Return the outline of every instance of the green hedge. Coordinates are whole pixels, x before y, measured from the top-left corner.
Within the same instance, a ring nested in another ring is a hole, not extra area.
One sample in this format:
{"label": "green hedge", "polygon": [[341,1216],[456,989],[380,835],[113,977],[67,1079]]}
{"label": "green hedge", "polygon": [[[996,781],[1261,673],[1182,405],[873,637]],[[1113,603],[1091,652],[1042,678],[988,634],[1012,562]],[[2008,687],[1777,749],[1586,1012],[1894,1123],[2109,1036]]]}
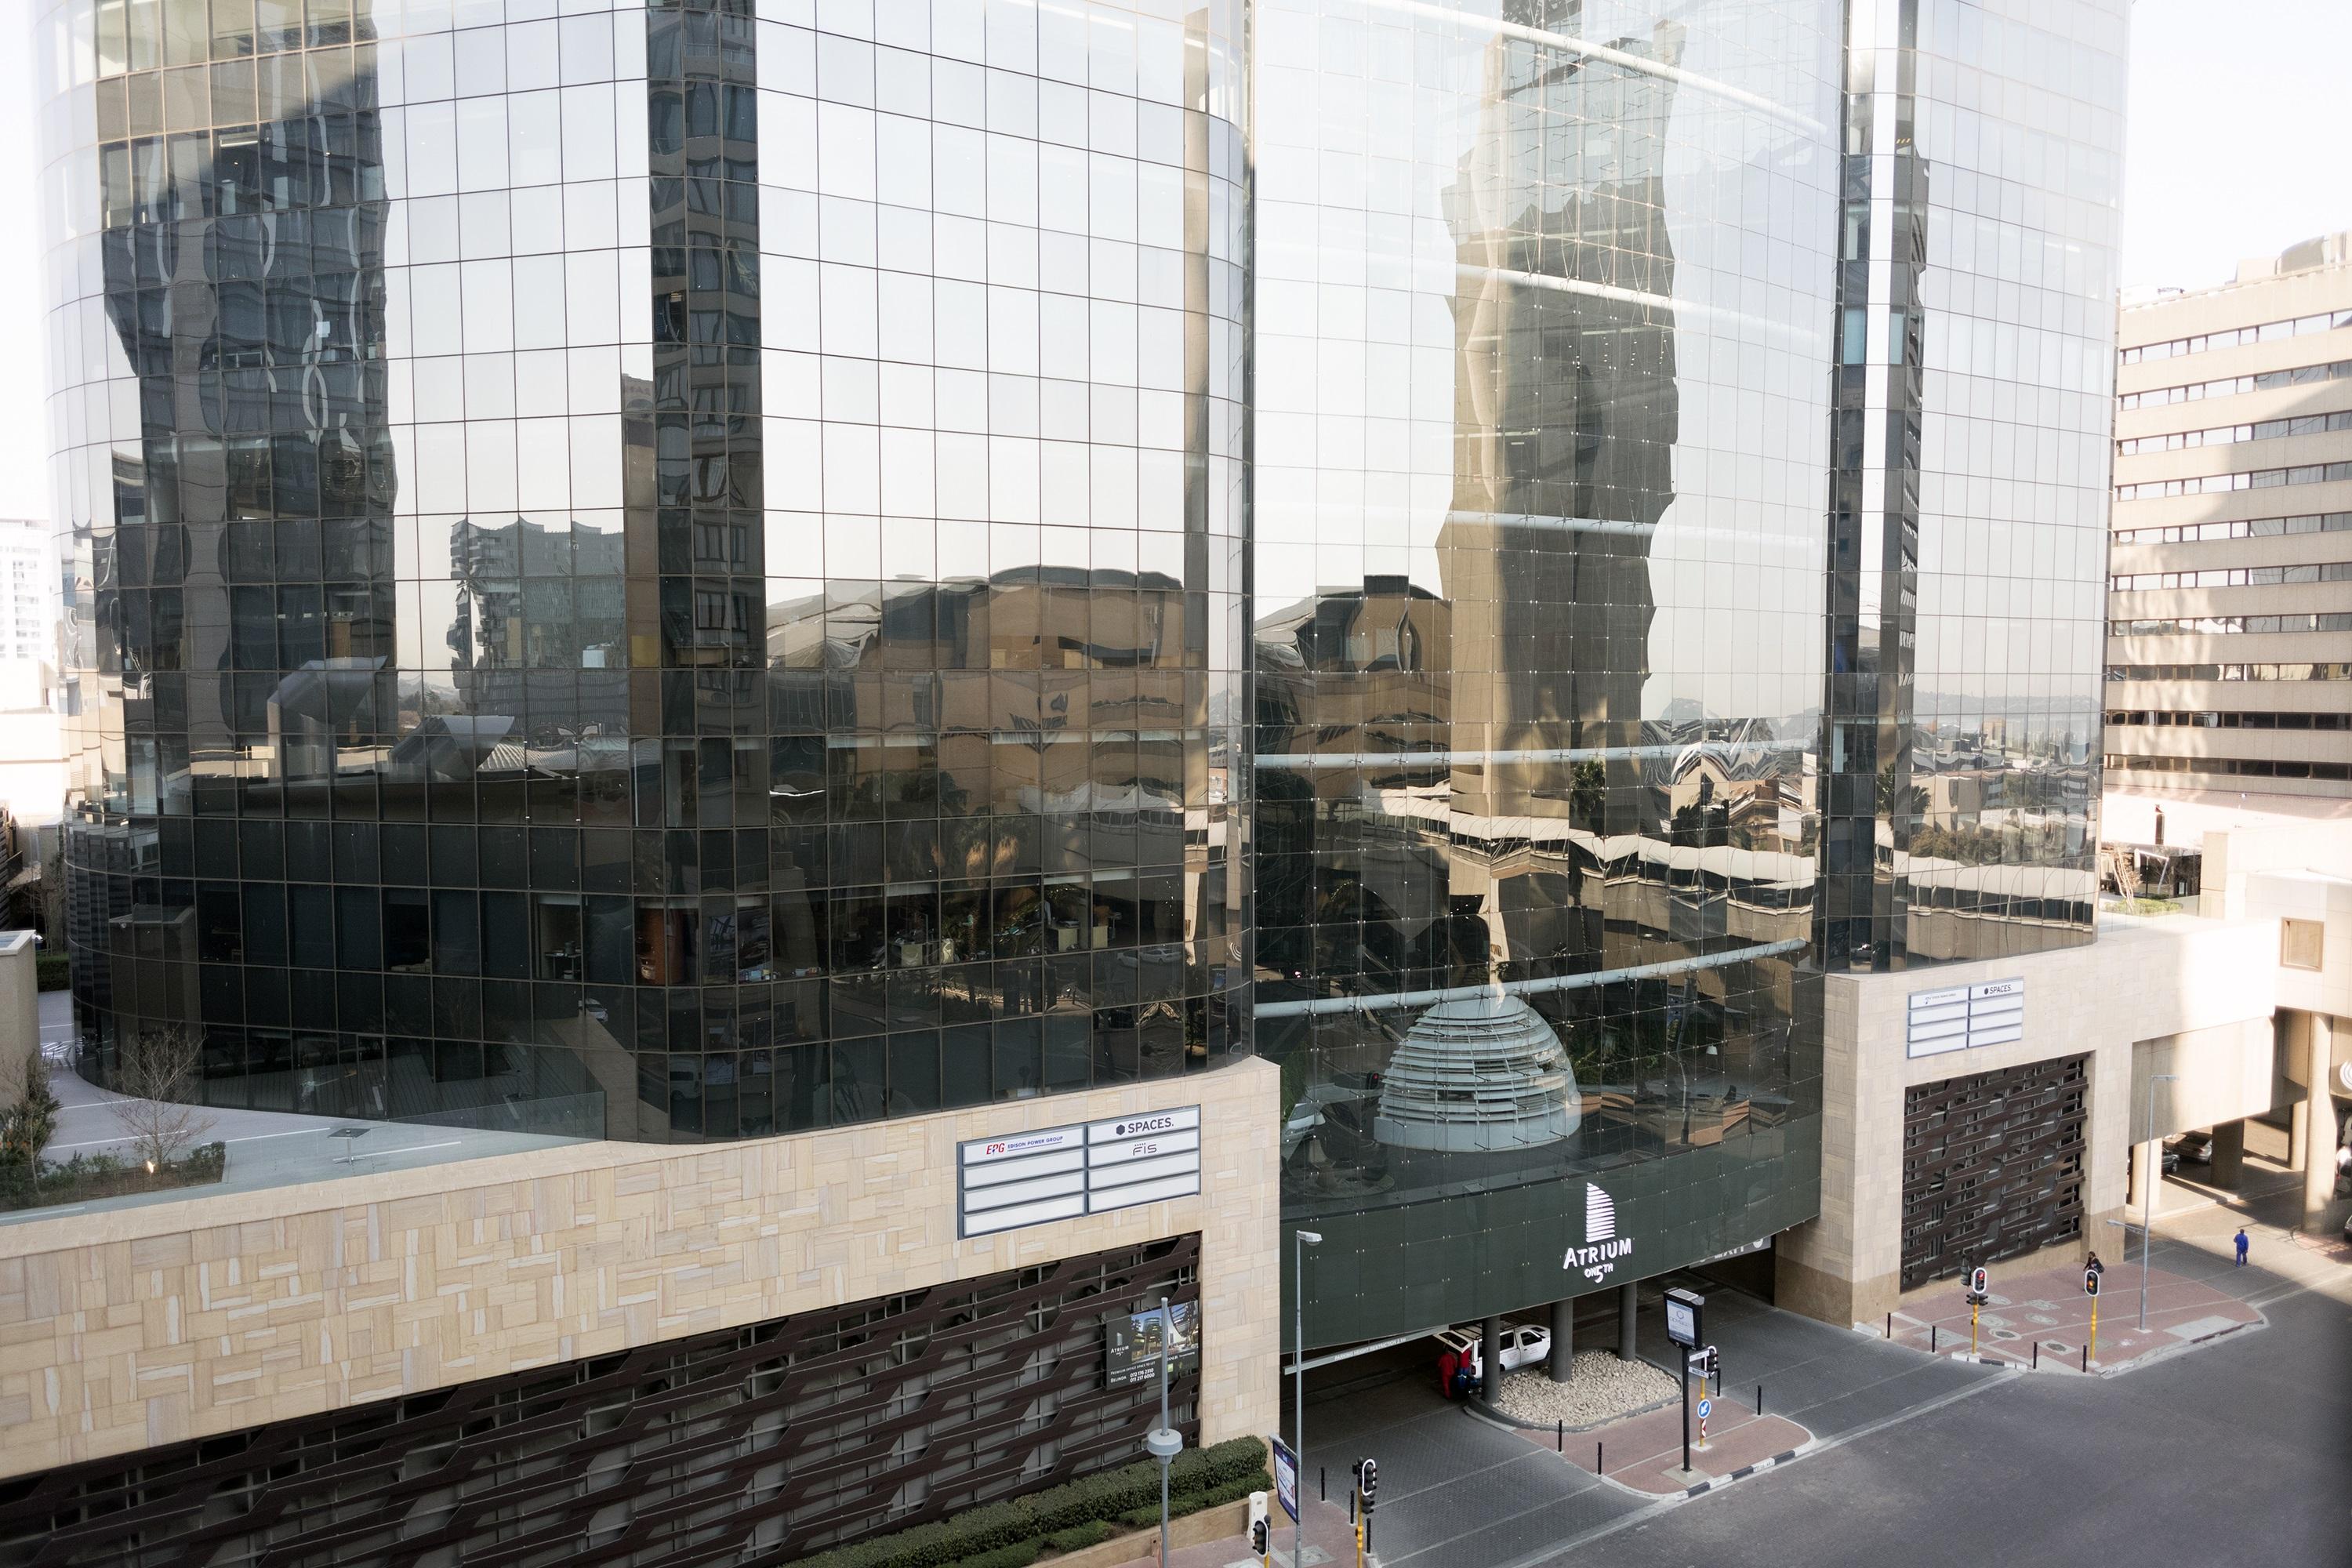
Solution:
{"label": "green hedge", "polygon": [[68,989],[69,983],[69,958],[66,952],[43,951],[36,955],[37,990],[42,992]]}
{"label": "green hedge", "polygon": [[[1046,1537],[1148,1510],[1151,1521],[1158,1521],[1160,1468],[1149,1459],[1031,1494],[969,1509],[948,1520],[831,1549],[803,1560],[799,1568],[1014,1568],[1032,1560]],[[1205,1449],[1188,1449],[1174,1461],[1170,1475],[1171,1515],[1197,1510],[1266,1488],[1265,1445],[1255,1437],[1242,1437]],[[1030,1557],[995,1557],[993,1553],[1030,1548]]]}

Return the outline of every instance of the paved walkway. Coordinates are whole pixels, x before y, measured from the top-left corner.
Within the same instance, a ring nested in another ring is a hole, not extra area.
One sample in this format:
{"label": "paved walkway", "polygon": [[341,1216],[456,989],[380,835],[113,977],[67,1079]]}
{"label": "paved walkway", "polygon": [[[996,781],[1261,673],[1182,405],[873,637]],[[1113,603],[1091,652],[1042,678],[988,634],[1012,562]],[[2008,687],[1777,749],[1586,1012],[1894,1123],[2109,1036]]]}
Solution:
{"label": "paved walkway", "polygon": [[[1356,1561],[1352,1524],[1343,1503],[1316,1502],[1310,1496],[1303,1504],[1304,1549],[1300,1553],[1300,1568],[1313,1568],[1326,1563],[1352,1568]],[[1260,1568],[1262,1559],[1251,1550],[1244,1535],[1172,1550],[1168,1568]],[[1272,1561],[1279,1568],[1290,1568],[1293,1525],[1278,1504],[1272,1504],[1275,1521]],[[1377,1554],[1379,1514],[1376,1510],[1373,1546]],[[1150,1555],[1139,1561],[1150,1561],[1157,1555],[1157,1541],[1153,1541]]]}
{"label": "paved walkway", "polygon": [[1683,1469],[1683,1414],[1679,1404],[1633,1415],[1576,1435],[1561,1445],[1558,1435],[1524,1430],[1518,1435],[1543,1451],[1556,1454],[1564,1463],[1592,1469],[1612,1481],[1646,1494],[1664,1496],[1685,1492],[1709,1482],[1742,1478],[1763,1466],[1794,1458],[1796,1450],[1813,1439],[1808,1428],[1775,1415],[1759,1415],[1752,1407],[1716,1396],[1701,1438],[1695,1387],[1689,1472]]}
{"label": "paved walkway", "polygon": [[[2147,1270],[2147,1327],[2138,1327],[2142,1268],[2137,1258],[2128,1265],[2111,1262],[2103,1276],[2095,1347],[2091,1343],[2092,1300],[2082,1292],[2083,1272],[2071,1268],[2008,1276],[1992,1269],[1989,1303],[1978,1315],[1976,1344],[1980,1358],[2047,1371],[2105,1373],[2125,1370],[2148,1358],[2263,1323],[2262,1311],[2210,1283],[2157,1267]],[[1907,1308],[1892,1315],[1892,1340],[1916,1350],[1967,1353],[1970,1346],[1970,1317],[1961,1280],[1952,1280],[1914,1295]]]}

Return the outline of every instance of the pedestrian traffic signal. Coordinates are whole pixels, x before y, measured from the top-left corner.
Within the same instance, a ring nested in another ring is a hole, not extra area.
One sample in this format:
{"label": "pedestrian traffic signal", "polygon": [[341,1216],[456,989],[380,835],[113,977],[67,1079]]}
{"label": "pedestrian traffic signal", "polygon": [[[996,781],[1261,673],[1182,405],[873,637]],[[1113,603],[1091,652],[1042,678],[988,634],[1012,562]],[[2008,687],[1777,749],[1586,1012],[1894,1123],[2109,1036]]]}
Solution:
{"label": "pedestrian traffic signal", "polygon": [[1367,1458],[1360,1461],[1357,1468],[1364,1513],[1368,1515],[1373,1510],[1378,1483],[1378,1469],[1376,1460]]}
{"label": "pedestrian traffic signal", "polygon": [[1251,1551],[1262,1555],[1267,1552],[1269,1544],[1268,1521],[1261,1518],[1251,1521]]}
{"label": "pedestrian traffic signal", "polygon": [[1979,1267],[1973,1269],[1970,1275],[1969,1294],[1981,1297],[1989,1293],[1989,1273],[1986,1268]]}
{"label": "pedestrian traffic signal", "polygon": [[2084,1277],[2084,1290],[2086,1297],[2095,1298],[2100,1292],[2100,1270],[2094,1268],[2086,1268]]}

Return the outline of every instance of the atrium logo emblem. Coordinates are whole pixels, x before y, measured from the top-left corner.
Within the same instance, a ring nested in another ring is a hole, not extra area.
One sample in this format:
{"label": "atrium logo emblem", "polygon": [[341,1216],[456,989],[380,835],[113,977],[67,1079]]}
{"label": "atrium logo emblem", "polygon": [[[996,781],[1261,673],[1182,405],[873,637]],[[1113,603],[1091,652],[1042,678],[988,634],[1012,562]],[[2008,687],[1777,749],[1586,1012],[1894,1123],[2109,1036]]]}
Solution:
{"label": "atrium logo emblem", "polygon": [[1585,1194],[1585,1244],[1569,1247],[1563,1260],[1563,1268],[1579,1271],[1594,1283],[1601,1283],[1613,1269],[1618,1260],[1629,1256],[1633,1249],[1633,1239],[1618,1236],[1614,1199],[1596,1183],[1587,1183]]}

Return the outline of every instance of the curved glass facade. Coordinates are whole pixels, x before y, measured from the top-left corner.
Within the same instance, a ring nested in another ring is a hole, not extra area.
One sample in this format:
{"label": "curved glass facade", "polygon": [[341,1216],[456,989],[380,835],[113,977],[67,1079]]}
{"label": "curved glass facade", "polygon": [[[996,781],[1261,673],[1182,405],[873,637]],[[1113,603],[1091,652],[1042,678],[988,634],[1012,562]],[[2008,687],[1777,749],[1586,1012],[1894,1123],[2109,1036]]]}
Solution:
{"label": "curved glass facade", "polygon": [[154,1028],[200,1029],[208,1101],[362,1117],[447,1118],[660,1142],[782,1131],[1201,1068],[1246,1050],[1243,111],[1238,0],[1201,8],[680,5],[588,9],[477,0],[100,0],[44,14],[54,354],[64,443],[57,462],[78,747],[68,854],[84,1070],[101,1081]]}
{"label": "curved glass facade", "polygon": [[[1830,392],[1826,371],[1834,307],[1840,8],[1832,3],[1508,3],[1496,7],[1275,0],[1260,9],[1256,415],[1260,1049],[1285,1063],[1285,1207],[1337,1236],[1316,1255],[1310,1336],[1318,1342],[1396,1332],[1614,1284],[1765,1237],[1814,1211],[1819,1065],[1803,961],[1814,916]],[[1580,1175],[1609,1194],[1631,1256],[1587,1279],[1560,1261],[1587,1234]],[[1454,1086],[1433,1107],[1408,1089],[1438,1047],[1454,1051]],[[1531,1009],[1559,1044],[1550,1063],[1506,1047]],[[1496,993],[1491,1039],[1472,1037],[1461,1004]]]}

